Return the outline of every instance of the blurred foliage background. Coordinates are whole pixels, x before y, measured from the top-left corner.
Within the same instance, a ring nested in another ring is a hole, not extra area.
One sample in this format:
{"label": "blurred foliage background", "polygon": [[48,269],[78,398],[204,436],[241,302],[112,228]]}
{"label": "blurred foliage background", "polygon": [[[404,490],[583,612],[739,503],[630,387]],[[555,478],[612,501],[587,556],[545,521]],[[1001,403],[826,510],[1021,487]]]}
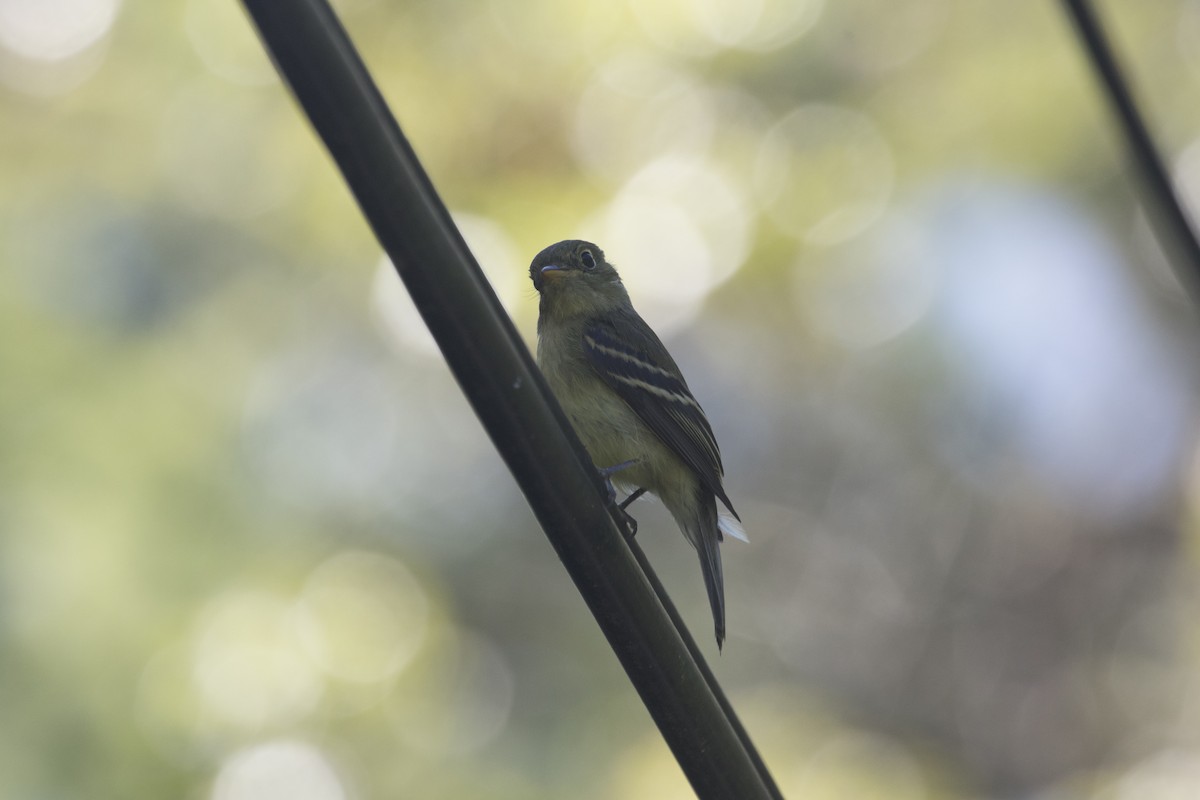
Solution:
{"label": "blurred foliage background", "polygon": [[[787,795],[800,798],[1151,800],[1191,797],[1200,782],[1200,551],[1196,317],[1147,231],[1112,127],[1067,22],[1054,3],[846,0],[425,2],[343,0],[343,19],[504,302],[531,341],[537,308],[525,267],[540,247],[569,236],[597,240],[623,272],[640,311],[667,339],[724,444],[729,487],[753,542],[725,547],[730,642],[711,662]],[[0,0],[0,614],[0,796],[8,798],[687,798],[688,787],[440,359],[344,186],[277,78],[234,0]],[[1200,1],[1102,4],[1180,184],[1200,199]],[[662,508],[641,500],[639,539],[706,648],[709,617],[695,558]]]}

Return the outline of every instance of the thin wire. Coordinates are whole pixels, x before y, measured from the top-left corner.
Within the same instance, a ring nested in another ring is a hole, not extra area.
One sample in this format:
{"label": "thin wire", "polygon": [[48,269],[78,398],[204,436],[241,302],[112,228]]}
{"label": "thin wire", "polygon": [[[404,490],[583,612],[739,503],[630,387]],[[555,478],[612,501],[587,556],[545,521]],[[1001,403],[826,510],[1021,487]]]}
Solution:
{"label": "thin wire", "polygon": [[1200,239],[1193,224],[1187,214],[1141,113],[1100,20],[1087,0],[1063,0],[1066,11],[1072,20],[1083,48],[1090,60],[1105,91],[1112,112],[1122,131],[1133,163],[1142,178],[1142,193],[1147,205],[1147,215],[1181,283],[1190,294],[1195,304],[1200,308]]}

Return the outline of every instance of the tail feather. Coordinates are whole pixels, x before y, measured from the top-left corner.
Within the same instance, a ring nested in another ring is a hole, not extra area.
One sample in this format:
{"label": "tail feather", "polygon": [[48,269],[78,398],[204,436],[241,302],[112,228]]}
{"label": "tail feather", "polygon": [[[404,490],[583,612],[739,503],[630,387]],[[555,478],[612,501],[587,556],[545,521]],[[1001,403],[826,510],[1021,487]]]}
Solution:
{"label": "tail feather", "polygon": [[717,524],[719,532],[724,536],[728,536],[748,544],[749,542],[748,537],[740,520],[729,514],[719,512]]}
{"label": "tail feather", "polygon": [[713,616],[718,650],[722,648],[725,637],[725,609],[723,587],[723,571],[719,544],[721,537],[718,527],[717,512],[713,494],[702,489],[698,514],[689,533],[697,549]]}
{"label": "tail feather", "polygon": [[660,497],[671,512],[687,539],[697,550],[713,616],[716,640],[720,650],[725,638],[725,611],[722,563],[719,545],[723,534],[719,527],[716,498],[713,492],[701,486],[696,488],[694,494]]}

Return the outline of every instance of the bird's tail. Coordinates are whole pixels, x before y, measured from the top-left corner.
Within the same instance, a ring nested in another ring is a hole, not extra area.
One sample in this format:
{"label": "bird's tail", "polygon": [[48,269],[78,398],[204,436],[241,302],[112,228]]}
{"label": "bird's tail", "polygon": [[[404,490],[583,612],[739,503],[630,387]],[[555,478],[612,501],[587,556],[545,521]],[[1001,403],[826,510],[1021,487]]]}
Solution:
{"label": "bird's tail", "polygon": [[725,636],[725,611],[722,563],[719,544],[722,537],[718,527],[718,520],[715,496],[701,487],[692,520],[678,520],[698,552],[704,580],[712,611],[718,648],[722,647]]}

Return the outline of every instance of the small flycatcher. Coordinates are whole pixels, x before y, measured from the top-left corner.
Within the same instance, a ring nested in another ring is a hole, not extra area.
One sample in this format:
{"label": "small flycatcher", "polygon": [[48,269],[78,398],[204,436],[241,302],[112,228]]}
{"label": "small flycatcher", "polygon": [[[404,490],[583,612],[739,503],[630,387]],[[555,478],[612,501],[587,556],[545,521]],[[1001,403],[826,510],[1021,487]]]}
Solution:
{"label": "small flycatcher", "polygon": [[[719,544],[725,534],[745,541],[740,521],[723,487],[723,466],[712,428],[668,350],[635,310],[618,274],[599,247],[586,241],[568,240],[549,246],[533,259],[529,273],[540,295],[537,362],[596,466],[633,492],[631,500],[646,490],[658,496],[674,517],[689,542],[697,549],[713,614],[718,648],[724,643],[725,625],[722,565]],[[729,510],[718,514],[717,499]]]}

